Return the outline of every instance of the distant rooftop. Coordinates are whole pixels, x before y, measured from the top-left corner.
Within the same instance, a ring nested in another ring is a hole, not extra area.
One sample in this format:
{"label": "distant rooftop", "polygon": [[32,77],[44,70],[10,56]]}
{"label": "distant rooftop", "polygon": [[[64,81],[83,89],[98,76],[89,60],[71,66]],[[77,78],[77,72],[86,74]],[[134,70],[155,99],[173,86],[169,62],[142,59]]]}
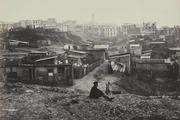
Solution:
{"label": "distant rooftop", "polygon": [[28,53],[22,52],[12,52],[8,53],[4,53],[3,56],[13,56],[24,55],[28,55]]}
{"label": "distant rooftop", "polygon": [[176,47],[172,48],[169,48],[169,50],[176,51],[180,51],[180,47]]}
{"label": "distant rooftop", "polygon": [[129,56],[130,55],[129,51],[128,53],[123,53],[115,54],[108,56],[111,58],[121,57],[125,56]]}
{"label": "distant rooftop", "polygon": [[20,43],[29,44],[29,42],[22,41],[16,40],[8,40],[11,42],[16,42]]}
{"label": "distant rooftop", "polygon": [[30,54],[37,53],[48,53],[48,51],[31,51]]}
{"label": "distant rooftop", "polygon": [[139,44],[130,44],[131,48],[133,46],[138,47],[141,45]]}
{"label": "distant rooftop", "polygon": [[94,47],[92,48],[99,49],[108,49],[109,47],[109,45],[94,45]]}
{"label": "distant rooftop", "polygon": [[57,58],[57,56],[51,56],[53,57],[48,57],[39,59],[34,61],[34,62],[38,62],[48,60]]}
{"label": "distant rooftop", "polygon": [[78,59],[79,58],[83,58],[87,56],[83,55],[79,56],[75,55],[68,55],[69,58],[74,58]]}
{"label": "distant rooftop", "polygon": [[165,44],[167,42],[162,42],[164,41],[160,42],[150,42],[150,44]]}
{"label": "distant rooftop", "polygon": [[74,50],[69,50],[69,52],[71,52],[83,54],[87,54],[87,52]]}

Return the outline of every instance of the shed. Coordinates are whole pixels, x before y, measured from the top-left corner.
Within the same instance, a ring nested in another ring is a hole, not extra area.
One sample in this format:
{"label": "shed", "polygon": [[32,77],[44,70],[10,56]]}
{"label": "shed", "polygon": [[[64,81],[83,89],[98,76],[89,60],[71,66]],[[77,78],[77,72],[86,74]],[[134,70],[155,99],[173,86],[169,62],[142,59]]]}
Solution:
{"label": "shed", "polygon": [[6,76],[6,80],[9,81],[15,81],[13,82],[19,81],[28,83],[32,83],[47,84],[61,85],[63,84],[68,85],[72,85],[73,84],[72,77],[73,79],[72,65],[68,64],[57,64],[59,65],[51,64],[13,64],[6,64],[5,66]]}

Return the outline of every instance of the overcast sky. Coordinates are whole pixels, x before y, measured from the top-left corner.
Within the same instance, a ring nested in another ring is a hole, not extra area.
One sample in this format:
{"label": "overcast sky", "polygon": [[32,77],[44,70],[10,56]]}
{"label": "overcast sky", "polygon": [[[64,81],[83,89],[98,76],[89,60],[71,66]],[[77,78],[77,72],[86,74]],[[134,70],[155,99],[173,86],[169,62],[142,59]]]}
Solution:
{"label": "overcast sky", "polygon": [[151,21],[149,22],[157,21],[158,26],[167,26],[180,25],[180,0],[0,0],[0,21],[7,21],[11,22],[26,19],[39,19],[56,18],[59,22],[67,20],[76,20],[80,23],[87,23],[91,21],[91,16],[94,12],[95,18],[95,22],[101,24],[99,23],[105,24],[103,23],[110,24],[118,24],[120,25],[124,23],[133,23],[140,24],[144,21],[146,22]]}

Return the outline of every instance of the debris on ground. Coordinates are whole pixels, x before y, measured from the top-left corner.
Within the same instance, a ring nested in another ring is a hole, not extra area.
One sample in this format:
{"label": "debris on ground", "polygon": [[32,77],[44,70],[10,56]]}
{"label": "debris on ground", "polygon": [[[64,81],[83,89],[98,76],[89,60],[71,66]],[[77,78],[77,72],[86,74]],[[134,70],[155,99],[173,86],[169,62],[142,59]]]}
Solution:
{"label": "debris on ground", "polygon": [[4,97],[5,105],[1,110],[6,112],[6,116],[2,117],[1,120],[62,120],[121,120],[180,120],[180,100],[174,99],[170,97],[164,96],[159,97],[155,96],[141,96],[127,93],[125,94],[118,94],[114,95],[113,101],[107,101],[103,98],[97,99],[90,99],[89,97],[70,90],[58,87],[43,86],[37,85],[33,85],[21,84],[17,83],[12,85],[5,85],[4,89],[9,86],[13,86],[11,91],[3,93]]}

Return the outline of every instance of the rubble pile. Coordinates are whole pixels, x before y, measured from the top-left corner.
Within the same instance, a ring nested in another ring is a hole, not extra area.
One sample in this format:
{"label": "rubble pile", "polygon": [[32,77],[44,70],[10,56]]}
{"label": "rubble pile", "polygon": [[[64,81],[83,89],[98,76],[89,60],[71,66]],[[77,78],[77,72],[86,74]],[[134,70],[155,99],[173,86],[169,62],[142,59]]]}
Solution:
{"label": "rubble pile", "polygon": [[86,95],[82,95],[74,91],[69,90],[65,88],[52,87],[35,85],[27,85],[18,83],[18,84],[11,85],[7,85],[3,86],[6,88],[9,86],[13,89],[8,88],[8,92],[4,93],[5,97],[5,106],[1,109],[6,112],[6,116],[1,120],[57,120],[61,119],[66,120],[116,120],[114,119],[121,120],[164,120],[176,120],[180,119],[180,100],[172,99],[169,97],[148,97],[130,94],[124,94],[114,95],[114,98],[112,102],[107,101],[103,98],[97,99],[91,99]]}

